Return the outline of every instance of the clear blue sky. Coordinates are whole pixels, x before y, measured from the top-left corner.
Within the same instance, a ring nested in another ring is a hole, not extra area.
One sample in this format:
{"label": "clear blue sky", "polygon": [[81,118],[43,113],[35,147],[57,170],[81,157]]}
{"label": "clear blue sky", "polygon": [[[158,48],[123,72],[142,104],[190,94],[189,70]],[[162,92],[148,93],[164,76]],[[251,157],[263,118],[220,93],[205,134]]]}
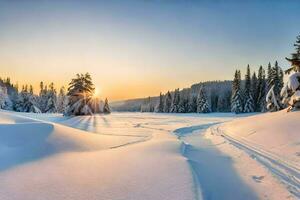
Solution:
{"label": "clear blue sky", "polygon": [[0,0],[0,76],[8,76],[21,84],[26,82],[37,86],[39,81],[54,82],[59,86],[66,85],[75,73],[89,71],[92,75],[96,85],[104,96],[114,99],[119,99],[157,95],[160,91],[164,92],[177,87],[187,87],[193,83],[207,80],[226,79],[231,79],[236,68],[245,69],[248,63],[255,70],[261,64],[265,66],[270,61],[278,60],[283,69],[288,67],[288,63],[283,59],[293,51],[292,45],[300,31],[299,13],[300,9],[300,1],[227,1],[223,0],[213,1],[180,0],[176,1],[167,0],[105,1],[8,1]]}

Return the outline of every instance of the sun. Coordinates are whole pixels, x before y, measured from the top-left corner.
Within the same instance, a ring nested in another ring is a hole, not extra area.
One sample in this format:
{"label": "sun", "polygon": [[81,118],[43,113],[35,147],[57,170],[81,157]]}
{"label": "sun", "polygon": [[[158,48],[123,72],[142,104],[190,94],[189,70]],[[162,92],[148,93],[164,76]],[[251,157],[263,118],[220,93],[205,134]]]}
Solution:
{"label": "sun", "polygon": [[99,88],[95,88],[94,92],[93,97],[96,98],[100,96],[100,89]]}

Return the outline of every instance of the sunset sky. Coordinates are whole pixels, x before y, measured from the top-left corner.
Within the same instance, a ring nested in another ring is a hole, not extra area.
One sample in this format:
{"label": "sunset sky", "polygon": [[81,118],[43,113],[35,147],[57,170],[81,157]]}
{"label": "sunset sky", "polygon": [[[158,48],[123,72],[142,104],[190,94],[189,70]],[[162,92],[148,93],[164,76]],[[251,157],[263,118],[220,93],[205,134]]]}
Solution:
{"label": "sunset sky", "polygon": [[107,97],[111,100],[116,100],[158,95],[160,91],[165,92],[177,88],[188,87],[192,84],[202,81],[231,79],[236,68],[245,69],[248,63],[255,70],[261,64],[266,66],[268,62],[278,60],[283,69],[288,67],[288,63],[284,61],[284,57],[289,55],[293,50],[292,45],[300,31],[299,11],[300,7],[300,1],[246,1],[242,3],[235,1],[206,1],[186,0],[173,1],[169,0],[103,1],[41,1],[16,1],[0,0],[0,77],[10,76],[13,82],[33,84],[37,92],[39,82],[43,81],[47,83],[54,82],[57,87],[67,84],[76,73],[90,72],[95,84],[99,88],[101,97]]}

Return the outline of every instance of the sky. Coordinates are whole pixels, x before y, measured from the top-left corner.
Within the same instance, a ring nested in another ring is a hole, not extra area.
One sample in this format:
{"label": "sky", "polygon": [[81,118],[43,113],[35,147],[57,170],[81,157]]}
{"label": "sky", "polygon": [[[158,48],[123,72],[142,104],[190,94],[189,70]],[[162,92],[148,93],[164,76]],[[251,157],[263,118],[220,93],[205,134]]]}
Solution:
{"label": "sky", "polygon": [[71,79],[78,73],[90,73],[101,98],[107,97],[110,101],[117,100],[151,96],[177,88],[184,88],[196,83],[209,80],[225,80],[232,79],[235,69],[241,69],[243,73],[248,63],[252,70],[257,70],[260,65],[266,66],[269,62],[274,63],[276,59],[284,70],[290,65],[283,59],[294,51],[293,46],[296,37],[300,32],[300,23],[299,19],[300,1],[294,0],[279,1],[273,0],[256,1],[194,0],[119,0],[99,1],[85,0],[79,1],[51,0],[18,1],[0,0],[0,77],[10,77],[12,81],[21,85],[26,83],[34,86],[37,93],[40,80],[46,83],[54,82],[56,87],[67,86]]}

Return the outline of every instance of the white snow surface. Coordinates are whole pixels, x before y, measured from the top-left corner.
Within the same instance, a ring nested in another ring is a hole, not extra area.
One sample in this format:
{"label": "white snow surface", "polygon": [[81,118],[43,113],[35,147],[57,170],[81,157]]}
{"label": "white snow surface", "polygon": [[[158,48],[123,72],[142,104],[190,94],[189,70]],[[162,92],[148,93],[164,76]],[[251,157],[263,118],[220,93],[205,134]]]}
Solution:
{"label": "white snow surface", "polygon": [[[215,200],[224,199],[297,199],[297,185],[289,184],[289,179],[284,182],[271,170],[238,144],[242,145],[246,139],[253,143],[257,143],[262,150],[272,148],[272,154],[285,158],[277,163],[288,163],[288,167],[297,171],[297,164],[299,160],[299,135],[294,134],[300,129],[295,125],[286,129],[275,128],[273,121],[278,126],[286,127],[287,119],[295,120],[300,117],[298,112],[289,113],[284,119],[286,113],[280,112],[273,114],[259,115],[248,117],[230,121],[238,116],[233,114],[168,114],[146,113],[114,113],[110,115],[99,115],[68,118],[57,114],[43,114],[19,113],[0,111],[0,199],[7,200],[53,200],[68,199],[107,200],[170,199],[174,200],[209,199]],[[271,138],[269,131],[284,131],[276,138]],[[264,138],[250,136],[249,129]],[[235,139],[236,145],[231,139]]]}

